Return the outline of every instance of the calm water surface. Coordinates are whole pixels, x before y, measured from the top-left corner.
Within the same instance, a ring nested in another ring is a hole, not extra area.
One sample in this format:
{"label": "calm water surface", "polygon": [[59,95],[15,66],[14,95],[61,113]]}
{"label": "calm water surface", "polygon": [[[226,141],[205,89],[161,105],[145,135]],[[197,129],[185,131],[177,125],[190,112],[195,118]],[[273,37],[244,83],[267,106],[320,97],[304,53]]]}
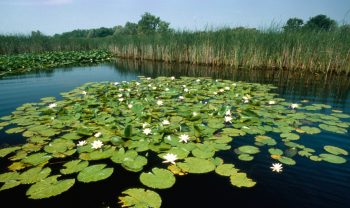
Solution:
{"label": "calm water surface", "polygon": [[[213,172],[205,174],[191,174],[184,176],[176,176],[176,183],[172,188],[163,190],[155,190],[162,198],[162,207],[283,207],[350,207],[350,156],[344,156],[348,161],[343,164],[333,164],[322,161],[317,163],[305,157],[297,155],[292,158],[297,162],[294,166],[284,165],[283,172],[279,174],[271,171],[270,167],[275,161],[268,152],[269,146],[259,147],[260,153],[254,155],[254,160],[249,162],[240,161],[233,151],[216,152],[215,157],[221,157],[225,163],[232,163],[250,178],[258,183],[252,188],[239,188],[231,185],[228,177],[220,176]],[[106,81],[117,82],[135,80],[141,75],[154,78],[161,76],[184,76],[211,77],[215,79],[224,79],[274,85],[279,88],[272,91],[288,102],[298,103],[302,100],[306,99],[310,101],[307,105],[314,103],[321,103],[331,105],[333,109],[341,110],[350,115],[350,78],[343,76],[333,76],[311,75],[304,73],[295,73],[276,71],[265,71],[221,69],[212,67],[168,64],[163,63],[141,62],[126,60],[118,60],[114,62],[93,66],[59,68],[0,78],[0,117],[8,115],[24,103],[40,102],[40,98],[47,97],[55,97],[59,100],[63,99],[58,93],[70,91],[88,82],[97,82]],[[30,185],[23,185],[0,192],[0,207],[119,207],[118,198],[125,189],[132,188],[148,188],[140,183],[139,178],[141,172],[136,173],[127,171],[118,164],[105,160],[103,162],[114,168],[114,173],[107,179],[99,182],[83,183],[77,181],[72,188],[60,195],[48,199],[36,200],[27,199],[25,194]],[[350,134],[335,134],[323,130],[321,134],[309,135],[303,134],[297,143],[316,150],[315,155],[327,152],[322,148],[326,145],[338,146],[350,152]],[[5,130],[16,126],[11,124],[0,131],[0,146],[4,147],[23,143],[27,140],[20,134],[6,134]],[[149,153],[148,162],[143,171],[147,172],[156,166],[162,168],[168,167],[154,153]],[[235,137],[231,143],[232,149],[248,144],[254,145],[254,136],[247,135],[243,137]],[[0,158],[0,174],[8,171],[7,167],[12,164],[7,158]],[[62,163],[51,165],[52,175],[59,174]],[[267,135],[279,140],[279,134],[271,133]],[[330,114],[331,109],[321,109],[321,113]],[[276,148],[286,149],[285,145],[277,144]],[[72,178],[70,174],[59,179]],[[350,118],[341,120],[350,122]],[[102,163],[94,161],[89,164]],[[310,126],[318,126],[317,123]]]}

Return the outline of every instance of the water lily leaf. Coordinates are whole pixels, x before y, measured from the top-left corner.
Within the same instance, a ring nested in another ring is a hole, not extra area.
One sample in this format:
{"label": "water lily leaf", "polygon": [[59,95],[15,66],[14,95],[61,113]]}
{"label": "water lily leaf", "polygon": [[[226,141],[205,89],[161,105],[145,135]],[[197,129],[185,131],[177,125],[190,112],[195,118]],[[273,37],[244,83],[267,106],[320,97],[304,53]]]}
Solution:
{"label": "water lily leaf", "polygon": [[46,129],[48,130],[44,130],[37,132],[43,136],[47,136],[48,137],[53,136],[59,133],[60,132],[55,131],[52,129]]}
{"label": "water lily leaf", "polygon": [[348,132],[347,131],[347,130],[336,126],[328,125],[324,124],[320,124],[319,127],[325,130],[334,132],[343,134]]}
{"label": "water lily leaf", "polygon": [[265,144],[266,144],[270,146],[276,145],[278,143],[273,139],[265,139],[260,143]]}
{"label": "water lily leaf", "polygon": [[213,158],[208,159],[211,161],[209,162],[212,162],[215,166],[219,166],[223,164],[223,160],[221,158],[217,157]]}
{"label": "water lily leaf", "polygon": [[322,161],[322,158],[321,158],[317,156],[310,156],[310,159],[314,161]]}
{"label": "water lily leaf", "polygon": [[183,159],[187,157],[189,155],[190,151],[187,150],[182,148],[176,147],[172,147],[172,148],[168,150],[164,153],[159,154],[158,157],[161,157],[159,158],[164,159],[164,156],[169,153],[171,153],[177,155],[178,159]]}
{"label": "water lily leaf", "polygon": [[100,149],[96,150],[90,153],[90,155],[89,155],[92,160],[96,160],[105,159],[111,157],[115,151],[113,150],[115,149],[109,149],[105,150]]}
{"label": "water lily leaf", "polygon": [[85,182],[85,183],[98,181],[101,180],[108,178],[113,172],[114,169],[112,168],[103,168],[107,165],[105,164],[101,164],[97,165],[93,165],[88,167],[84,169],[79,173],[77,177],[78,181]]}
{"label": "water lily leaf", "polygon": [[130,138],[132,135],[133,134],[132,131],[133,126],[131,125],[130,125],[126,126],[126,128],[124,130],[124,135],[126,138]]}
{"label": "water lily leaf", "polygon": [[283,138],[285,138],[289,140],[297,140],[301,137],[299,135],[292,133],[286,133],[279,135]]}
{"label": "water lily leaf", "polygon": [[320,154],[319,156],[325,161],[332,163],[338,164],[345,163],[346,161],[346,159],[339,156],[334,155],[330,154]]}
{"label": "water lily leaf", "polygon": [[47,168],[42,169],[42,167],[34,167],[36,168],[32,168],[22,173],[19,177],[21,183],[24,184],[28,184],[35,183],[41,180],[42,180],[47,177],[51,173],[51,169],[47,167]]}
{"label": "water lily leaf", "polygon": [[239,154],[238,159],[245,161],[249,161],[253,160],[254,157],[248,154],[244,154],[246,153],[240,155]]}
{"label": "water lily leaf", "polygon": [[283,151],[279,149],[271,148],[268,150],[272,155],[282,155],[283,153]]}
{"label": "water lily leaf", "polygon": [[210,137],[210,140],[213,140],[214,142],[219,144],[228,143],[232,141],[232,138],[227,135],[223,135],[220,137],[215,137],[217,136]]}
{"label": "water lily leaf", "polygon": [[14,127],[16,128],[12,128],[5,131],[7,134],[17,133],[21,132],[25,130],[25,128],[21,127]]}
{"label": "water lily leaf", "polygon": [[186,157],[184,162],[177,163],[178,166],[183,170],[190,173],[206,173],[214,170],[216,167],[214,164],[207,160],[199,158],[192,157],[188,157],[187,159]]}
{"label": "water lily leaf", "polygon": [[230,176],[236,174],[239,169],[235,169],[233,164],[223,164],[219,166],[215,169],[215,172],[220,175],[226,176]]}
{"label": "water lily leaf", "polygon": [[306,151],[299,151],[298,153],[299,155],[308,157],[312,155],[312,154]]}
{"label": "water lily leaf", "polygon": [[192,154],[196,157],[199,158],[209,158],[213,157],[215,153],[215,149],[213,148],[214,147],[208,146],[204,144],[197,143],[196,146],[196,148],[192,150]]}
{"label": "water lily leaf", "polygon": [[15,180],[9,180],[11,181],[7,181],[0,189],[0,191],[15,187],[21,184],[21,183]]}
{"label": "water lily leaf", "polygon": [[331,146],[325,146],[324,148],[327,152],[337,155],[341,154],[344,155],[348,155],[348,152],[343,149],[337,147]]}
{"label": "water lily leaf", "polygon": [[77,148],[77,152],[80,153],[86,152],[90,153],[94,151],[96,149],[92,148],[92,146],[89,142],[89,144],[82,146],[78,146]]}
{"label": "water lily leaf", "polygon": [[332,113],[331,115],[336,117],[343,118],[350,118],[350,115],[338,113]]}
{"label": "water lily leaf", "polygon": [[47,178],[31,186],[26,193],[29,197],[30,198],[38,199],[39,198],[49,198],[49,197],[58,195],[67,190],[74,185],[75,181],[75,179],[69,179],[58,181],[57,182],[57,178],[61,176],[60,175],[56,175]]}
{"label": "water lily leaf", "polygon": [[51,153],[62,153],[66,151],[68,149],[75,147],[75,143],[74,142],[70,140],[61,139],[57,139],[53,141],[55,142],[51,142],[50,145],[45,146],[44,149],[46,152]]}
{"label": "water lily leaf", "polygon": [[248,154],[255,154],[260,152],[258,148],[257,147],[246,145],[248,146],[242,146],[238,148],[241,152]]}
{"label": "water lily leaf", "polygon": [[161,206],[161,197],[155,192],[150,190],[144,191],[146,190],[139,188],[141,189],[132,188],[134,189],[129,189],[121,193],[126,194],[130,196],[121,197],[117,197],[121,200],[119,203],[123,203],[122,207],[131,207],[147,208],[151,207],[158,208]]}
{"label": "water lily leaf", "polygon": [[21,149],[21,147],[8,147],[10,148],[5,148],[0,150],[0,157],[3,157],[17,150]]}
{"label": "water lily leaf", "polygon": [[46,154],[48,153],[35,153],[37,154],[33,154],[22,160],[22,162],[29,163],[35,166],[47,161],[51,159],[53,157],[49,155]]}
{"label": "water lily leaf", "polygon": [[80,162],[82,161],[80,160],[73,160],[69,162],[68,162],[63,165],[64,167],[65,165],[66,169],[62,169],[59,171],[63,174],[70,174],[82,171],[84,169],[88,166],[89,162],[87,161]]}
{"label": "water lily leaf", "polygon": [[237,173],[233,175],[231,175],[230,180],[231,180],[231,184],[238,187],[252,187],[257,183],[250,180],[252,179],[248,179],[246,176],[246,173]]}
{"label": "water lily leaf", "polygon": [[168,168],[172,173],[178,175],[183,176],[181,175],[186,175],[187,173],[185,172],[180,168],[176,165],[169,165]]}
{"label": "water lily leaf", "polygon": [[77,140],[82,138],[83,137],[79,134],[74,132],[72,132],[64,134],[61,138],[69,140]]}
{"label": "water lily leaf", "polygon": [[19,173],[15,172],[8,172],[10,173],[5,173],[0,175],[0,182],[5,182],[13,180],[15,180],[19,179]]}
{"label": "water lily leaf", "polygon": [[321,132],[320,129],[316,128],[317,127],[302,126],[300,129],[304,131],[309,134],[316,134]]}
{"label": "water lily leaf", "polygon": [[13,164],[8,167],[8,169],[13,171],[20,170],[25,168],[24,164],[19,162],[14,162]]}
{"label": "water lily leaf", "polygon": [[277,160],[281,161],[279,162],[289,165],[295,165],[296,164],[294,160],[290,158],[283,156]]}
{"label": "water lily leaf", "polygon": [[127,147],[130,149],[134,149],[135,147],[135,151],[140,152],[149,150],[149,146],[150,142],[146,140],[142,141],[134,141]]}
{"label": "water lily leaf", "polygon": [[173,173],[168,170],[164,169],[154,168],[152,169],[153,175],[151,172],[147,173],[142,173],[140,177],[140,181],[145,185],[152,188],[156,188],[163,189],[172,187],[175,182],[175,177]]}
{"label": "water lily leaf", "polygon": [[30,138],[29,137],[29,141],[33,143],[43,143],[48,140],[50,140],[50,138],[46,137],[36,136],[34,136]]}

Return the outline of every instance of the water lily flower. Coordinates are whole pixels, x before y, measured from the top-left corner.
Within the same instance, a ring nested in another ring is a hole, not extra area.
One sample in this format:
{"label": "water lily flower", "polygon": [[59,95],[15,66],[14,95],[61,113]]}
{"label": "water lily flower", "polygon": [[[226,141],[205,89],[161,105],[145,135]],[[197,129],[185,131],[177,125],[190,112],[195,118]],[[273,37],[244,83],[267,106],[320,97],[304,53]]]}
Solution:
{"label": "water lily flower", "polygon": [[157,87],[153,87],[153,90],[157,89],[155,88]]}
{"label": "water lily flower", "polygon": [[236,94],[236,97],[240,96],[238,95],[240,94]]}
{"label": "water lily flower", "polygon": [[230,108],[229,110],[227,110],[225,114],[228,116],[232,115],[231,114]]}
{"label": "water lily flower", "polygon": [[241,127],[245,129],[251,129],[249,127],[245,126]]}
{"label": "water lily flower", "polygon": [[22,68],[25,68],[23,65]]}
{"label": "water lily flower", "polygon": [[146,122],[142,124],[142,127],[145,128],[149,123]]}
{"label": "water lily flower", "polygon": [[153,85],[150,84],[147,86],[151,87]]}
{"label": "water lily flower", "polygon": [[151,134],[151,130],[148,128],[147,128],[143,130],[143,133],[147,134],[145,135]]}
{"label": "water lily flower", "polygon": [[165,91],[169,91],[169,88],[166,88]]}
{"label": "water lily flower", "polygon": [[229,87],[225,87],[226,90],[230,90],[230,88]]}
{"label": "water lily flower", "polygon": [[188,92],[188,89],[186,88],[183,90],[186,92]]}
{"label": "water lily flower", "polygon": [[180,142],[184,141],[186,144],[189,139],[189,136],[185,134],[183,135],[180,136],[180,141],[178,142]]}
{"label": "water lily flower", "polygon": [[231,122],[232,118],[233,117],[228,116],[225,116],[225,122],[228,122],[233,123]]}
{"label": "water lily flower", "polygon": [[231,84],[234,86],[236,86],[236,83]]}
{"label": "water lily flower", "polygon": [[193,116],[197,116],[198,114],[195,112],[193,112]]}
{"label": "water lily flower", "polygon": [[170,78],[173,80],[176,78],[173,76]]}
{"label": "water lily flower", "polygon": [[49,108],[52,108],[57,107],[57,104],[53,103],[51,104],[49,104]]}
{"label": "water lily flower", "polygon": [[125,83],[127,81],[122,81],[122,83]]}
{"label": "water lily flower", "polygon": [[130,108],[132,108],[132,105],[130,104],[127,106]]}
{"label": "water lily flower", "polygon": [[77,146],[83,146],[88,143],[85,141],[80,141],[78,145],[77,143]]}
{"label": "water lily flower", "polygon": [[168,154],[162,157],[167,160],[162,162],[164,163],[168,163],[169,162],[175,165],[176,164],[175,161],[176,160],[178,159],[177,155],[176,155],[172,153],[166,153]]}
{"label": "water lily flower", "polygon": [[118,94],[118,97],[122,97],[124,95],[122,94]]}
{"label": "water lily flower", "polygon": [[151,78],[152,77],[148,77],[147,80],[150,80]]}
{"label": "water lily flower", "polygon": [[224,92],[224,90],[222,89],[220,89],[220,92]]}
{"label": "water lily flower", "polygon": [[298,108],[298,104],[292,104],[291,106],[294,110],[294,108]]}
{"label": "water lily flower", "polygon": [[100,137],[101,135],[101,133],[99,132],[94,135],[96,137]]}
{"label": "water lily flower", "polygon": [[274,166],[269,168],[273,169],[273,171],[282,172],[282,167],[283,169],[282,164],[278,163],[274,163],[276,164],[271,164]]}
{"label": "water lily flower", "polygon": [[171,123],[167,120],[163,120],[162,123],[164,125],[169,125]]}
{"label": "water lily flower", "polygon": [[135,83],[137,86],[141,84],[138,82]]}
{"label": "water lily flower", "polygon": [[243,98],[244,100],[248,100],[248,99],[245,95]]}
{"label": "water lily flower", "polygon": [[132,91],[130,90],[132,89],[127,89],[128,92]]}
{"label": "water lily flower", "polygon": [[247,100],[245,100],[244,103],[249,103],[249,101]]}
{"label": "water lily flower", "polygon": [[271,101],[273,100],[269,101],[270,106],[271,105],[274,105],[275,103],[275,101]]}
{"label": "water lily flower", "polygon": [[51,116],[51,120],[54,120],[56,118],[52,117]]}
{"label": "water lily flower", "polygon": [[184,88],[186,88],[186,85],[183,85]]}
{"label": "water lily flower", "polygon": [[114,85],[118,85],[119,83],[120,82],[115,82]]}
{"label": "water lily flower", "polygon": [[200,79],[195,80],[198,82],[200,82]]}
{"label": "water lily flower", "polygon": [[125,99],[121,98],[117,100],[122,101]]}
{"label": "water lily flower", "polygon": [[214,95],[217,95],[217,92],[213,92]]}
{"label": "water lily flower", "polygon": [[215,81],[218,82],[217,78]]}
{"label": "water lily flower", "polygon": [[85,91],[83,91],[82,94],[85,95],[88,93]]}
{"label": "water lily flower", "polygon": [[184,97],[183,96],[179,96],[179,99],[184,99]]}
{"label": "water lily flower", "polygon": [[157,101],[158,106],[159,105],[163,105],[163,101]]}
{"label": "water lily flower", "polygon": [[97,149],[102,147],[103,145],[103,143],[99,140],[95,140],[92,144],[91,142],[92,148]]}
{"label": "water lily flower", "polygon": [[124,91],[124,89],[120,88],[119,87],[119,91]]}

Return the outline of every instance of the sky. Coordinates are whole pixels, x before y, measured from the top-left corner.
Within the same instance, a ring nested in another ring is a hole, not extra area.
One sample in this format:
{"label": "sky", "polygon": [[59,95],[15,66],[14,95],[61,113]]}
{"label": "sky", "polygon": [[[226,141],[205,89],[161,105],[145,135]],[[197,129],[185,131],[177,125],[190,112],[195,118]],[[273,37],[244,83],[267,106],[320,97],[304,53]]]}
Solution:
{"label": "sky", "polygon": [[170,22],[170,28],[179,29],[202,30],[207,25],[214,27],[228,26],[233,27],[243,26],[253,28],[269,27],[272,23],[276,23],[282,26],[290,18],[296,17],[304,20],[305,24],[309,18],[320,14],[324,14],[337,21],[341,24],[345,21],[350,23],[350,0],[211,0],[122,0],[0,0],[0,34],[12,34],[17,33],[28,34],[32,31],[40,31],[46,35],[50,35],[59,34],[77,29],[88,29],[104,27],[111,28],[118,25],[124,25],[127,21],[136,23],[141,19],[141,15],[148,12],[164,21]]}

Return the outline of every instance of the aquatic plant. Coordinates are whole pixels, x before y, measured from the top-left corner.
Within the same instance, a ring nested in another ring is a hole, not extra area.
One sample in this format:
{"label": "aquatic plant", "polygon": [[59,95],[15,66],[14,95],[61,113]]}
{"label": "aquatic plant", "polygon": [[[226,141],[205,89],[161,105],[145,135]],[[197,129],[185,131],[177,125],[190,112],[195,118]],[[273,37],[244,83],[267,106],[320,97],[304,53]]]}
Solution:
{"label": "aquatic plant", "polygon": [[[13,172],[0,174],[0,182],[4,183],[0,190],[12,188],[21,184],[33,184],[27,191],[28,198],[46,198],[57,195],[70,189],[76,181],[88,183],[106,179],[113,174],[114,168],[107,166],[106,160],[111,160],[129,171],[140,172],[148,162],[148,152],[152,151],[158,154],[159,164],[168,163],[168,170],[154,166],[151,172],[140,174],[140,181],[147,187],[155,189],[171,188],[176,181],[175,175],[198,174],[214,171],[219,175],[229,177],[232,185],[239,187],[252,187],[257,183],[250,179],[233,164],[224,163],[223,159],[215,156],[216,152],[230,150],[232,146],[239,160],[250,161],[254,159],[253,155],[261,152],[259,146],[272,146],[268,151],[271,157],[286,165],[293,165],[297,163],[292,157],[297,154],[315,161],[324,161],[338,164],[345,163],[346,159],[340,156],[349,154],[345,149],[328,145],[323,147],[326,152],[316,155],[316,151],[296,142],[306,134],[317,134],[323,131],[330,131],[342,134],[346,133],[350,123],[340,120],[350,116],[337,111],[329,115],[311,112],[331,107],[323,104],[309,105],[298,103],[298,108],[291,108],[291,104],[268,92],[274,86],[223,80],[213,80],[209,78],[197,78],[181,77],[177,79],[169,77],[159,77],[155,79],[140,77],[141,81],[134,81],[118,83],[107,82],[95,83],[88,83],[69,92],[60,93],[66,99],[58,101],[53,97],[42,98],[40,103],[26,103],[16,109],[12,115],[1,117],[0,129],[11,124],[16,126],[5,130],[7,134],[20,133],[29,140],[26,144],[0,149],[0,156],[15,162],[7,168]],[[123,206],[161,207],[161,198],[156,192],[140,188],[127,190],[122,193],[128,195],[119,197]],[[64,161],[60,173],[70,175],[70,179],[58,180],[59,175],[51,175],[50,161]],[[235,137],[243,137],[248,134],[254,135],[255,143],[238,146],[231,140]],[[300,120],[307,120],[318,124],[319,128],[303,124]],[[281,172],[282,164],[274,164],[272,169]],[[286,145],[286,151],[272,147],[278,144]],[[101,161],[90,166],[89,161]],[[280,138],[266,135],[280,134]],[[272,98],[275,103],[270,105]],[[288,170],[288,166],[283,169]]]}

